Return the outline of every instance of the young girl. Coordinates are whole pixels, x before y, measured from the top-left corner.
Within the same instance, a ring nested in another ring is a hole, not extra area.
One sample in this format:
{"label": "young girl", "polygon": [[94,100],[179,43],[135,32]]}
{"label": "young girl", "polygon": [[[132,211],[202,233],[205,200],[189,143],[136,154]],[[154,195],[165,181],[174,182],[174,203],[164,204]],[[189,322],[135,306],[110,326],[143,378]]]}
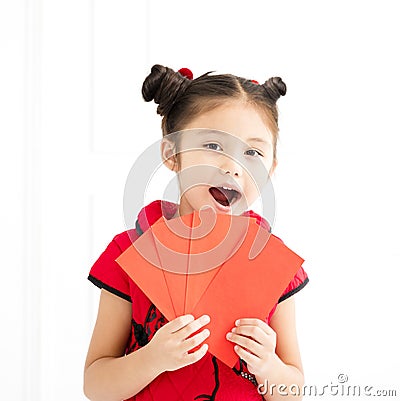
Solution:
{"label": "young girl", "polygon": [[[84,393],[91,400],[180,400],[199,400],[232,401],[294,399],[289,389],[303,384],[303,371],[296,334],[294,294],[307,284],[309,278],[301,266],[265,320],[242,316],[226,337],[231,343],[238,357],[236,365],[231,369],[207,351],[208,325],[210,318],[206,315],[196,318],[189,314],[168,321],[114,260],[132,244],[131,239],[137,238],[163,215],[167,219],[190,213],[208,204],[218,213],[234,213],[254,217],[261,226],[271,230],[267,221],[252,210],[242,210],[257,199],[258,192],[246,166],[262,165],[271,176],[277,164],[276,149],[278,133],[276,100],[286,93],[286,86],[280,78],[271,78],[263,84],[233,75],[211,75],[207,73],[195,79],[187,68],[176,71],[160,65],[154,65],[143,83],[142,92],[145,101],[154,100],[158,105],[157,111],[162,117],[163,138],[179,131],[195,133],[170,141],[164,141],[161,148],[163,160],[166,166],[179,174],[202,165],[212,167],[202,178],[202,183],[181,192],[180,203],[156,200],[141,209],[136,221],[136,228],[116,235],[92,267],[88,279],[102,289],[97,319],[86,359],[84,375]],[[234,144],[229,150],[236,157],[228,157],[221,145],[210,135],[214,132],[226,133],[233,140],[224,142],[226,148]],[[194,143],[197,151],[190,151]]]}

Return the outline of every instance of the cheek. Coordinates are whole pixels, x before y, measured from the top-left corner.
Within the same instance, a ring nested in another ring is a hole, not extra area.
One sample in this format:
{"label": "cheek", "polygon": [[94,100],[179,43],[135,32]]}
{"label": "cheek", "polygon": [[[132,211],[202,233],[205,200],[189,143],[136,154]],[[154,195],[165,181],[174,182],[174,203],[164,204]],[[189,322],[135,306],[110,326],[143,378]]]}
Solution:
{"label": "cheek", "polygon": [[272,166],[272,162],[270,163],[267,161],[258,161],[247,165],[246,174],[246,181],[248,185],[257,189],[263,187],[267,183],[269,176],[269,172]]}
{"label": "cheek", "polygon": [[209,160],[206,158],[201,153],[203,152],[195,151],[188,151],[180,155],[180,164],[182,168],[187,168],[193,166],[201,165],[204,164],[208,164]]}
{"label": "cheek", "polygon": [[183,192],[181,192],[181,196],[182,196],[194,207],[198,207],[196,206],[202,205],[207,196],[208,192],[208,188],[205,188],[207,187],[201,185],[197,185],[187,189]]}
{"label": "cheek", "polygon": [[245,179],[246,191],[253,194],[254,193],[258,191],[258,189],[257,189],[260,184],[260,177],[256,174],[252,174],[252,172],[248,171],[246,171],[245,174]]}
{"label": "cheek", "polygon": [[216,168],[216,163],[210,158],[205,157],[199,154],[201,152],[191,152],[189,155],[189,153],[182,158],[179,167],[179,175],[181,183],[187,188],[196,185],[212,185],[213,179],[217,173]]}

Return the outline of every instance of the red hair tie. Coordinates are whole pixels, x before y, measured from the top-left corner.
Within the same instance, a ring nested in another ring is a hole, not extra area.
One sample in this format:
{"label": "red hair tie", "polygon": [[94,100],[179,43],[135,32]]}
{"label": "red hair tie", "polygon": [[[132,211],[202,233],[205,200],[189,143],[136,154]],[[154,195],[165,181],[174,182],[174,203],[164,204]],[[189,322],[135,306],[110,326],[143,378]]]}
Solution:
{"label": "red hair tie", "polygon": [[180,68],[178,72],[182,75],[189,79],[190,80],[194,79],[193,78],[193,74],[191,70],[187,68]]}
{"label": "red hair tie", "polygon": [[252,80],[250,81],[256,84],[259,84],[259,82],[255,80]]}

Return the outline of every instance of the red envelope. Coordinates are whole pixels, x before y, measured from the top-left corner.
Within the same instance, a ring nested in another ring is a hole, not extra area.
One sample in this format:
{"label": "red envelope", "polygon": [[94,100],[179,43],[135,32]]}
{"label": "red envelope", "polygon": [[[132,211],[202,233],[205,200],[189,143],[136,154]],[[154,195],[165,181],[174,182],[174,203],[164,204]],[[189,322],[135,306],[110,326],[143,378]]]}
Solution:
{"label": "red envelope", "polygon": [[301,257],[289,249],[283,242],[256,223],[256,219],[245,216],[235,216],[215,213],[210,207],[190,214],[169,220],[162,217],[147,230],[125,251],[116,260],[126,272],[169,321],[180,315],[190,313],[197,317],[207,313],[211,318],[209,325],[210,335],[205,342],[210,346],[208,351],[232,368],[239,358],[233,349],[234,344],[226,339],[225,334],[231,330],[238,318],[250,317],[264,320],[304,261]]}

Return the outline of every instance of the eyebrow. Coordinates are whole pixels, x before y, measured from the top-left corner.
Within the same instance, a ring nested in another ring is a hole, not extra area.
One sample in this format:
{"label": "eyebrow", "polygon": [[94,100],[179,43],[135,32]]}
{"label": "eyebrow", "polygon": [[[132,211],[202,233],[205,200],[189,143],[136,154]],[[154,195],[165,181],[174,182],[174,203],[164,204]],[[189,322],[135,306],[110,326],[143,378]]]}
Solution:
{"label": "eyebrow", "polygon": [[[249,142],[249,141],[258,142],[265,145],[270,145],[271,143],[270,141],[266,141],[266,140],[259,137],[250,137],[252,138],[248,138],[244,141]],[[222,132],[226,133],[223,131],[212,129],[207,129],[207,131],[202,135],[208,135],[219,134]]]}
{"label": "eyebrow", "polygon": [[270,144],[270,142],[258,137],[253,137],[251,138],[247,138],[246,141],[260,142],[261,143],[266,144]]}

